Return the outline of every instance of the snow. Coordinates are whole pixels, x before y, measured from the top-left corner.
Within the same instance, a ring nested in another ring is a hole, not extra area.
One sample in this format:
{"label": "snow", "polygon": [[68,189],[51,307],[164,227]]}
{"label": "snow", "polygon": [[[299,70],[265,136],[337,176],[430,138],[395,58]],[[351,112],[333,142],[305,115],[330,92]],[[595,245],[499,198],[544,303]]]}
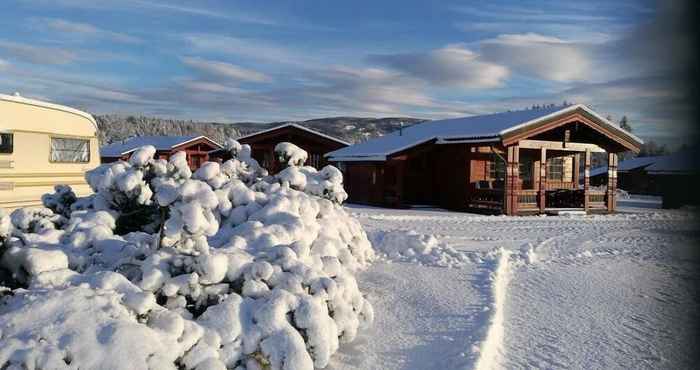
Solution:
{"label": "snow", "polygon": [[70,189],[60,188],[44,198],[45,207],[19,209],[10,214],[0,209],[0,368],[221,369],[339,369],[658,368],[692,368],[699,309],[695,284],[699,278],[697,215],[691,210],[659,211],[657,198],[620,199],[620,214],[510,217],[451,212],[435,209],[395,210],[345,205],[342,174],[331,166],[318,171],[288,158],[304,154],[285,144],[284,170],[273,177],[250,158],[249,146],[228,142],[233,158],[222,164],[208,164],[192,175],[181,153],[167,160],[152,159],[152,147],[135,152],[132,161],[104,165],[86,175],[96,194],[76,199]]}
{"label": "snow", "polygon": [[283,142],[275,145],[274,151],[278,158],[279,162],[285,164],[289,166],[302,166],[306,161],[308,156],[307,152],[300,148],[294,144],[289,142]]}
{"label": "snow", "polygon": [[499,113],[433,121],[417,124],[392,133],[328,153],[326,156],[336,160],[344,160],[354,158],[374,157],[383,160],[382,156],[386,156],[404,149],[435,139],[464,139],[499,140],[502,135],[512,130],[528,125],[536,124],[546,119],[575,110],[580,109],[598,118],[597,121],[615,131],[623,132],[641,144],[641,140],[626,132],[598,115],[585,105],[578,104],[564,107],[560,106]]}
{"label": "snow", "polygon": [[[358,283],[373,305],[376,319],[372,327],[360,334],[353,344],[340,348],[329,369],[524,368],[553,369],[628,368],[694,368],[694,340],[699,310],[695,296],[699,259],[695,250],[698,240],[697,214],[687,211],[671,211],[640,207],[654,206],[656,199],[638,201],[634,197],[621,203],[621,213],[614,215],[505,217],[431,210],[393,210],[351,205],[347,206],[365,227],[381,258],[358,276]],[[400,256],[388,257],[379,238],[393,234],[390,246],[402,251],[411,243],[450,247],[469,259],[454,265],[442,266]]]}
{"label": "snow", "polygon": [[120,161],[99,167],[85,175],[96,194],[85,198],[69,197],[70,189],[58,188],[44,198],[47,207],[17,209],[10,216],[0,210],[0,367],[19,368],[212,369],[307,369],[325,367],[343,343],[349,343],[373,321],[373,309],[357,285],[355,275],[367,267],[375,256],[362,226],[343,210],[342,174],[329,166],[319,172],[297,167],[304,161],[284,163],[305,180],[295,189],[278,177],[270,176],[250,158],[250,147],[230,142],[235,157],[223,164],[207,164],[193,175],[186,167],[183,154],[173,155],[169,161],[153,158],[155,147],[139,147],[127,162]]}

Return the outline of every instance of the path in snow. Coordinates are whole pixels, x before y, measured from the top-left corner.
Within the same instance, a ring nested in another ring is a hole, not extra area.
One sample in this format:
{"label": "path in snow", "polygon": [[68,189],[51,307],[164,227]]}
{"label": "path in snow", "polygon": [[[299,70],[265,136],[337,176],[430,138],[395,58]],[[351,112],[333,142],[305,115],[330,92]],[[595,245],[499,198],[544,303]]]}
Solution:
{"label": "path in snow", "polygon": [[[692,247],[700,235],[686,213],[666,211],[583,217],[517,217],[487,216],[431,210],[392,210],[351,206],[350,210],[360,219],[370,236],[400,230],[435,235],[440,242],[468,256],[453,268],[444,268],[412,262],[378,262],[358,278],[375,308],[376,323],[350,346],[343,346],[332,364],[331,369],[386,369],[473,368],[481,355],[473,348],[479,348],[500,366],[507,368],[687,368],[694,348],[691,336],[696,328],[691,325],[697,320],[698,293],[696,289],[698,260]],[[494,304],[497,290],[489,278],[497,266],[486,256],[487,252],[502,247],[512,252],[503,307]],[[499,309],[504,322],[499,325],[496,313]],[[482,369],[494,364],[481,360]]]}

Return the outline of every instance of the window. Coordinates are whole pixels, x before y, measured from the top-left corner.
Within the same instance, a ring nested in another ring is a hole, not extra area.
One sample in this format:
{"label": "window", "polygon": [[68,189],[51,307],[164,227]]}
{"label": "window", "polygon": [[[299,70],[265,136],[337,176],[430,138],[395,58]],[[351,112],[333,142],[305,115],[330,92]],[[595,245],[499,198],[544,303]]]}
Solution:
{"label": "window", "polygon": [[0,133],[0,154],[9,154],[13,153],[13,134],[11,133]]}
{"label": "window", "polygon": [[90,156],[90,149],[89,140],[85,139],[59,138],[55,138],[51,137],[51,147],[50,158],[51,162],[61,162],[82,163],[89,162]]}
{"label": "window", "polygon": [[489,179],[494,180],[500,180],[505,181],[505,163],[499,159],[495,159],[495,160],[487,162],[487,168],[489,176]]}
{"label": "window", "polygon": [[561,181],[563,180],[564,166],[564,159],[561,157],[557,157],[555,158],[551,158],[547,160],[547,180]]}

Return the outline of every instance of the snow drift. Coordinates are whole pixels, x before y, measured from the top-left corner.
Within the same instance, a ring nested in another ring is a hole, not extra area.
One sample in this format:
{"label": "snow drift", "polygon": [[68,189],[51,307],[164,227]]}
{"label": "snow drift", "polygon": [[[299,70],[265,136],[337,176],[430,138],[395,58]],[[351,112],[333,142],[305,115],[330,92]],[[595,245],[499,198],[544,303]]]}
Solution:
{"label": "snow drift", "polygon": [[0,339],[0,367],[42,368],[187,369],[307,369],[325,367],[340,343],[352,341],[360,330],[374,319],[372,309],[359,290],[354,274],[367,266],[375,255],[363,229],[340,205],[346,199],[340,171],[328,166],[319,171],[303,165],[307,153],[287,142],[276,149],[286,168],[273,177],[250,156],[250,147],[230,140],[226,145],[234,158],[224,163],[206,163],[192,174],[182,152],[167,160],[153,158],[156,150],[148,145],[134,152],[129,161],[102,165],[85,176],[95,194],[78,199],[69,187],[61,186],[43,199],[45,207],[15,210],[11,215],[0,209]]}

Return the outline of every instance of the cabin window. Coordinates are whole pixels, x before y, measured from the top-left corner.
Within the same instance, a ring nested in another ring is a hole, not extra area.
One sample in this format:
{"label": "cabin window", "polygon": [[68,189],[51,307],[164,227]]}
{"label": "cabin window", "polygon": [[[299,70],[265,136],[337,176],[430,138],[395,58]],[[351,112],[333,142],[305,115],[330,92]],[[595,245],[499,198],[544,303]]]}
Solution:
{"label": "cabin window", "polygon": [[89,140],[85,139],[61,138],[57,138],[51,137],[51,147],[50,158],[51,162],[85,163],[90,161],[90,149]]}
{"label": "cabin window", "polygon": [[564,159],[561,157],[554,157],[556,158],[551,158],[547,160],[547,180],[562,181],[564,172]]}
{"label": "cabin window", "polygon": [[495,160],[487,162],[489,178],[491,180],[496,180],[505,181],[505,164],[502,160],[496,159]]}
{"label": "cabin window", "polygon": [[11,133],[0,133],[0,154],[9,154],[13,153],[13,134]]}

